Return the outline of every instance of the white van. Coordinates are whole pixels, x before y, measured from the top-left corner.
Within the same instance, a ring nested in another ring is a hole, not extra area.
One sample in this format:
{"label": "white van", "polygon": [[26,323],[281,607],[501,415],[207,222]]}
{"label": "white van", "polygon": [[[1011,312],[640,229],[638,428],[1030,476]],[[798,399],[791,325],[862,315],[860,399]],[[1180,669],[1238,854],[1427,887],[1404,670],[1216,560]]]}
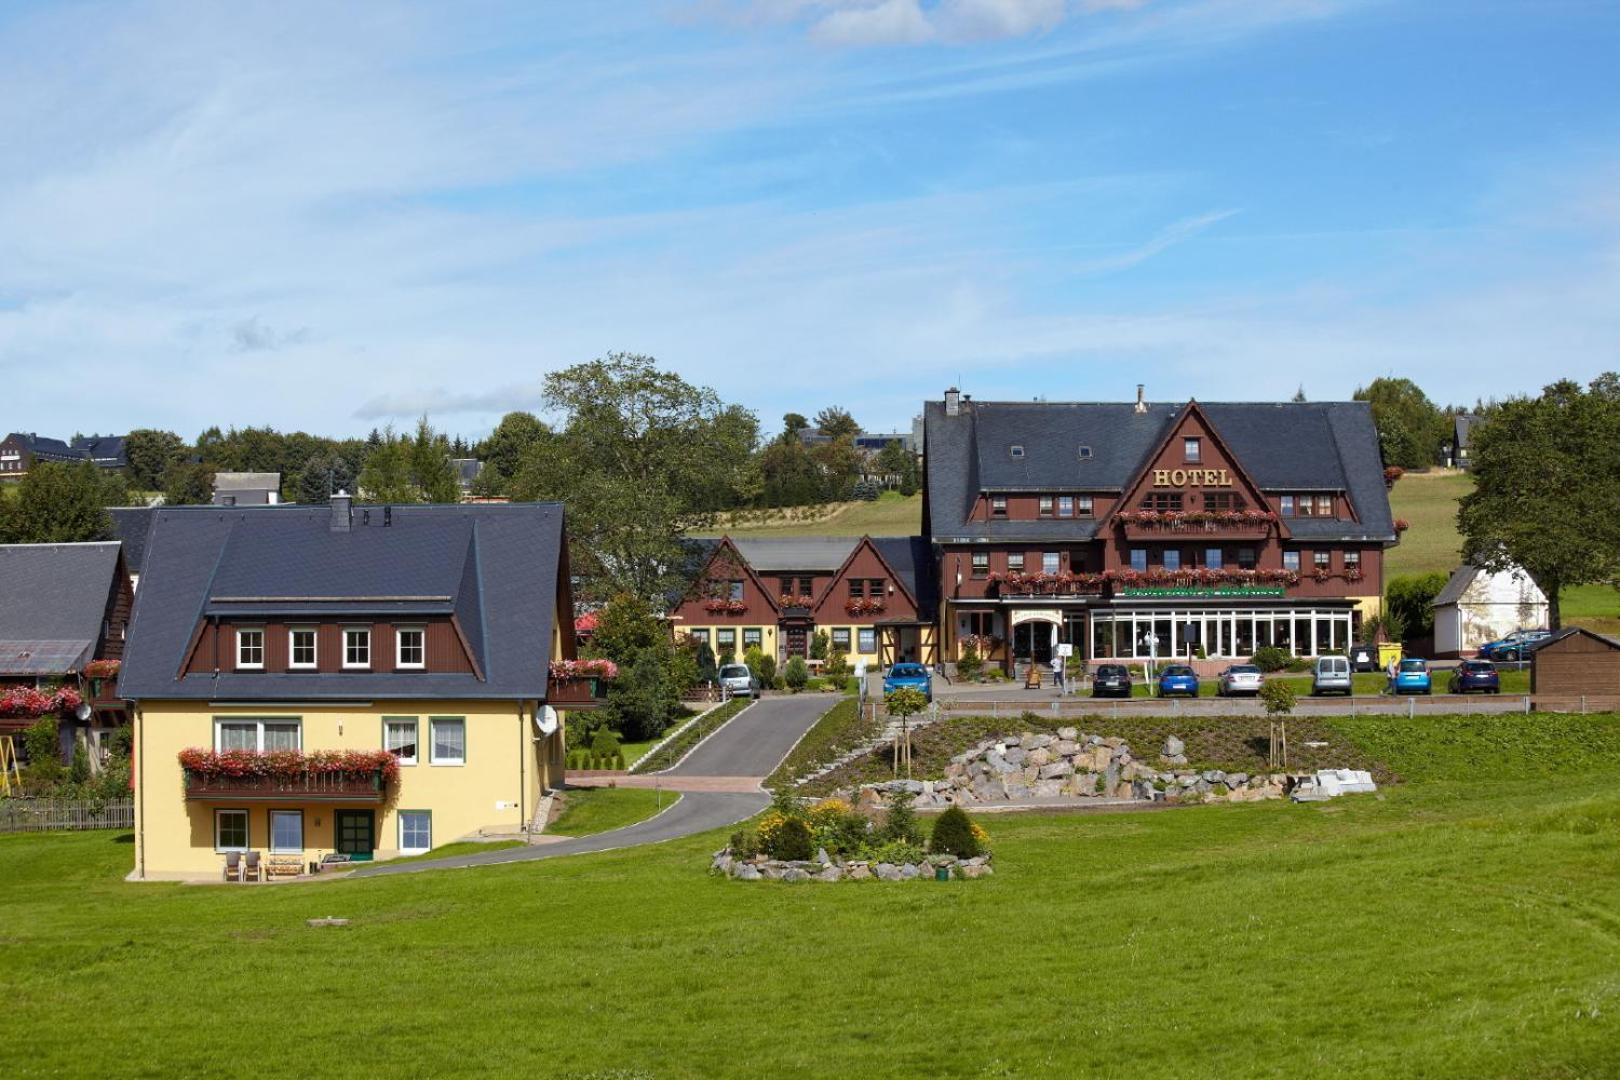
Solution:
{"label": "white van", "polygon": [[1316,660],[1313,671],[1312,696],[1318,696],[1330,693],[1342,693],[1348,696],[1353,693],[1353,680],[1351,666],[1348,657],[1341,655],[1321,656]]}

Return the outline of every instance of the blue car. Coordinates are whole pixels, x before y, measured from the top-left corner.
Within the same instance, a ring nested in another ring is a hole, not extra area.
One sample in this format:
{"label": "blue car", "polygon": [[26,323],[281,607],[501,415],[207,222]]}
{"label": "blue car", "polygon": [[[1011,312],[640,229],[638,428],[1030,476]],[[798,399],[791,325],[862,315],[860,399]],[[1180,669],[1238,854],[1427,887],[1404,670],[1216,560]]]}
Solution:
{"label": "blue car", "polygon": [[1390,689],[1393,694],[1419,694],[1428,695],[1432,693],[1432,681],[1426,660],[1415,658],[1401,660],[1391,683]]}
{"label": "blue car", "polygon": [[1538,629],[1522,629],[1513,632],[1498,640],[1485,643],[1478,649],[1478,658],[1502,662],[1512,662],[1525,660],[1534,648],[1551,635],[1549,630]]}
{"label": "blue car", "polygon": [[1186,665],[1170,665],[1163,669],[1157,681],[1158,694],[1161,698],[1180,694],[1196,698],[1199,693],[1199,680],[1193,669]]}
{"label": "blue car", "polygon": [[895,663],[884,676],[883,691],[885,695],[902,688],[920,690],[928,700],[932,702],[931,675],[927,667],[920,663]]}
{"label": "blue car", "polygon": [[1454,671],[1450,679],[1449,692],[1455,694],[1464,694],[1470,692],[1481,692],[1495,695],[1500,692],[1499,676],[1494,664],[1490,660],[1470,659],[1462,662]]}

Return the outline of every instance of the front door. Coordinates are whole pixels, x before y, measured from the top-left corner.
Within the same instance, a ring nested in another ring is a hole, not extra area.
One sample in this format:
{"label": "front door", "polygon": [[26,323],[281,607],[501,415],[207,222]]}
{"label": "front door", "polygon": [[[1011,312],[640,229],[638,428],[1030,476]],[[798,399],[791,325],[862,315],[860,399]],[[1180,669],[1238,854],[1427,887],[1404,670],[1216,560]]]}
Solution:
{"label": "front door", "polygon": [[808,630],[803,626],[793,626],[787,628],[785,633],[786,645],[786,653],[789,658],[796,657],[804,658],[808,657],[807,638]]}
{"label": "front door", "polygon": [[1053,628],[1051,624],[1036,622],[1024,622],[1013,627],[1013,650],[1015,659],[1020,660],[1032,661],[1037,664],[1048,665],[1052,659],[1052,642]]}
{"label": "front door", "polygon": [[354,859],[362,861],[369,860],[374,853],[374,816],[371,810],[335,810],[334,821],[337,852],[350,855]]}

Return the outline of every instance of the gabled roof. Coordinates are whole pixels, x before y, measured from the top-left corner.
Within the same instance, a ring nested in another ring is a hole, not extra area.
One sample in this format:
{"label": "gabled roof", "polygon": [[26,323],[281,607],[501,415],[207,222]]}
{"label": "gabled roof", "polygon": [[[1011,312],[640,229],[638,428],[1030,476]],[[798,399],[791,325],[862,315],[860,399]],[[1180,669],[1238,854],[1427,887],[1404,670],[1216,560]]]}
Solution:
{"label": "gabled roof", "polygon": [[0,545],[0,674],[23,675],[64,674],[77,669],[91,654],[102,633],[102,627],[119,564],[120,546],[116,541],[68,544]]}
{"label": "gabled roof", "polygon": [[1471,444],[1472,429],[1480,422],[1481,417],[1476,414],[1465,413],[1454,416],[1454,430],[1453,434],[1455,449],[1460,450],[1468,449]]}
{"label": "gabled roof", "polygon": [[[963,399],[958,416],[948,416],[940,400],[924,405],[929,521],[924,524],[935,540],[1088,539],[1095,534],[1096,522],[969,520],[979,492],[1122,491],[1137,478],[1183,408],[1178,404],[1148,402],[1140,413],[1133,403],[980,402]],[[1345,491],[1360,521],[1293,519],[1288,526],[1294,538],[1383,541],[1396,540],[1383,474],[1383,464],[1369,405],[1363,402],[1259,403],[1199,402],[1199,409],[1263,491]]]}
{"label": "gabled roof", "polygon": [[1620,640],[1600,634],[1583,627],[1575,626],[1569,626],[1561,629],[1533,647],[1532,652],[1538,652],[1549,645],[1576,635],[1583,635],[1616,650],[1620,650]]}
{"label": "gabled roof", "polygon": [[915,602],[919,619],[926,622],[934,619],[938,602],[938,579],[934,564],[932,546],[923,536],[907,537],[872,537],[868,538],[882,559],[894,572],[898,581]]}
{"label": "gabled roof", "polygon": [[1466,562],[1452,572],[1446,584],[1429,605],[1436,608],[1457,603],[1480,572],[1480,568]]}
{"label": "gabled roof", "polygon": [[766,574],[794,571],[818,571],[832,574],[840,568],[859,542],[860,537],[797,537],[778,539],[738,539],[732,541],[741,556],[757,573]]}
{"label": "gabled roof", "polygon": [[96,436],[77,436],[71,443],[72,448],[100,464],[110,464],[121,466],[127,463],[126,436]]}
{"label": "gabled roof", "polygon": [[[160,508],[154,516],[119,691],[131,699],[291,700],[401,698],[542,699],[546,695],[550,646],[562,562],[563,512],[559,503],[394,506],[387,519],[375,508],[356,507],[350,531],[333,531],[330,507]],[[178,676],[199,620],[215,615],[342,617],[401,614],[452,614],[470,649],[476,673],[225,673]]]}
{"label": "gabled roof", "polygon": [[113,538],[123,544],[123,552],[126,566],[132,574],[141,574],[144,561],[147,537],[156,508],[148,506],[137,507],[112,507],[107,510],[113,521]]}

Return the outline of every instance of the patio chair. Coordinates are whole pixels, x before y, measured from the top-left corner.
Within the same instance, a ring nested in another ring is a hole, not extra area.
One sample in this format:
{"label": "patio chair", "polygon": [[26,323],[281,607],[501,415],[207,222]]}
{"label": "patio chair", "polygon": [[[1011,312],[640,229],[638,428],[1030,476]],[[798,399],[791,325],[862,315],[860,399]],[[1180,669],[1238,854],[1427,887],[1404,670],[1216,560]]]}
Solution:
{"label": "patio chair", "polygon": [[228,851],[226,855],[223,873],[224,881],[241,880],[241,853],[237,851]]}
{"label": "patio chair", "polygon": [[242,868],[242,878],[244,882],[248,880],[262,881],[261,852],[254,850],[247,852]]}

